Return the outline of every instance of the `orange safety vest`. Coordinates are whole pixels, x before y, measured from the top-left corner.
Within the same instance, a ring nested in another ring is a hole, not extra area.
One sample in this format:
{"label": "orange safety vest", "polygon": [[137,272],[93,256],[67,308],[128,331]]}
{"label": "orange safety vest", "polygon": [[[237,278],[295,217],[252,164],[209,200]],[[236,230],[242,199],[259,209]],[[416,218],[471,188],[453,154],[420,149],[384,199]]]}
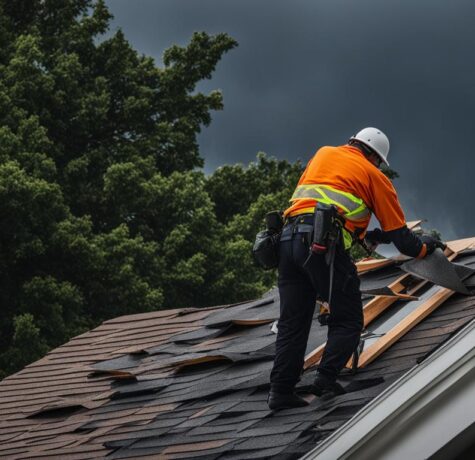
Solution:
{"label": "orange safety vest", "polygon": [[[318,201],[328,204],[336,205],[340,213],[345,219],[345,229],[353,235],[357,234],[359,238],[364,238],[373,211],[381,225],[383,231],[390,231],[403,227],[405,223],[405,218],[395,190],[390,180],[355,147],[348,145],[336,147],[321,147],[310,161],[300,179],[296,189],[291,199],[291,205],[284,213],[285,218],[314,211],[315,206]],[[346,235],[345,246],[347,246],[348,235]]]}

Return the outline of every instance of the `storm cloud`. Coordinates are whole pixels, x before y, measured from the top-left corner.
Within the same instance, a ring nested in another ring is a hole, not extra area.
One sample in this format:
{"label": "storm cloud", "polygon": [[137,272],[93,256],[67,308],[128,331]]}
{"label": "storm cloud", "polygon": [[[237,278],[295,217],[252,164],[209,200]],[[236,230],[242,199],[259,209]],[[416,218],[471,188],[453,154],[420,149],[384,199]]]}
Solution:
{"label": "storm cloud", "polygon": [[225,111],[213,113],[213,123],[200,134],[200,145],[208,173],[223,164],[252,161],[259,150],[281,159],[308,161],[319,146],[343,144],[353,133],[366,126],[376,126],[387,134],[391,141],[390,164],[400,175],[395,184],[408,219],[423,218],[428,220],[426,227],[439,229],[446,239],[475,235],[474,176],[474,155],[472,151],[475,111],[475,2],[468,0],[330,0],[324,1],[306,0],[110,0],[106,3],[115,17],[111,29],[122,28],[129,40],[139,52],[153,56],[160,66],[163,51],[174,43],[185,45],[194,31],[203,30],[209,33],[226,32],[239,42],[239,47],[224,56],[211,80],[200,84],[199,90],[222,89],[224,96]]}

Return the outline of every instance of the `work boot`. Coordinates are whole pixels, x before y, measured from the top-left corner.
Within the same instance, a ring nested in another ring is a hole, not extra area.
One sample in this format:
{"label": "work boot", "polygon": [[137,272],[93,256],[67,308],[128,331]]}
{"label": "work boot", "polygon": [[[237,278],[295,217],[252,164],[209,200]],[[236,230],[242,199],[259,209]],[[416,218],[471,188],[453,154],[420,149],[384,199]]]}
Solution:
{"label": "work boot", "polygon": [[267,401],[268,405],[271,410],[277,410],[293,408],[302,407],[307,406],[309,403],[303,398],[294,393],[278,393],[270,390]]}
{"label": "work boot", "polygon": [[343,387],[337,382],[336,383],[336,378],[332,378],[319,373],[317,375],[309,391],[319,397],[326,395],[340,395],[346,393]]}

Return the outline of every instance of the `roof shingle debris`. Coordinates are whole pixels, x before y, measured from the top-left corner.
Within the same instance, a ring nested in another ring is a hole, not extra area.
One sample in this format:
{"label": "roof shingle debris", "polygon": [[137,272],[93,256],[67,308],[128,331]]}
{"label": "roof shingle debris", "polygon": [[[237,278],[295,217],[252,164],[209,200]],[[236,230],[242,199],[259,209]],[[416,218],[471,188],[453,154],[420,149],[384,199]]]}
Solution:
{"label": "roof shingle debris", "polygon": [[[275,338],[270,326],[279,316],[278,293],[274,290],[260,300],[206,309],[169,310],[122,317],[107,321],[94,330],[77,337],[0,383],[0,458],[23,459],[67,459],[78,460],[96,458],[119,459],[255,459],[264,458],[295,459],[303,455],[344,423],[393,382],[423,359],[475,316],[475,296],[453,295],[354,375],[348,372],[339,379],[347,390],[346,394],[327,399],[314,397],[307,391],[314,377],[313,361],[302,377],[299,389],[311,403],[307,407],[271,413],[266,404],[269,375],[273,362]],[[439,290],[430,283],[400,270],[397,260],[386,259],[382,262],[365,263],[365,269],[360,271],[365,306],[377,303],[385,306],[366,322],[368,329],[366,349],[390,331],[407,315]],[[454,242],[452,246],[457,253],[456,262],[466,267],[475,268],[475,239]],[[316,313],[307,350],[309,356],[325,342],[326,328],[319,326]],[[388,294],[388,285],[394,293],[417,296],[419,301]],[[471,276],[464,284],[472,290],[475,283]]]}

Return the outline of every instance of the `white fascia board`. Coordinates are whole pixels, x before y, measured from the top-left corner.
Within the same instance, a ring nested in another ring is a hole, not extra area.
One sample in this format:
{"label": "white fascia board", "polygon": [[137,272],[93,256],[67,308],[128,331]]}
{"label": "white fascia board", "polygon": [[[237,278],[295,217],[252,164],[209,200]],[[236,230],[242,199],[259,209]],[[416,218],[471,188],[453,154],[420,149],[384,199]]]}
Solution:
{"label": "white fascia board", "polygon": [[372,458],[384,459],[419,458],[426,458],[436,452],[464,429],[475,421],[473,409],[475,405],[475,319],[420,364],[410,370],[362,409],[351,419],[315,448],[301,459],[308,460],[365,459]]}

